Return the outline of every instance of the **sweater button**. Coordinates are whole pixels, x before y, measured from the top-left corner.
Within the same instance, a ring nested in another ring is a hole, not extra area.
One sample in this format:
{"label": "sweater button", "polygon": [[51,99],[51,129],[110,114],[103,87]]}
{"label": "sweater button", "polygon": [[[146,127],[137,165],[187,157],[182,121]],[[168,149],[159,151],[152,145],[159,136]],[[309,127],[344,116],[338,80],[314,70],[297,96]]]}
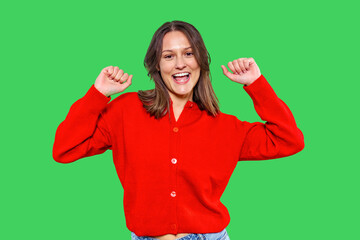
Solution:
{"label": "sweater button", "polygon": [[178,127],[174,127],[173,130],[174,132],[178,132],[179,128],[178,130]]}
{"label": "sweater button", "polygon": [[171,229],[175,230],[177,226],[177,224],[171,224]]}
{"label": "sweater button", "polygon": [[172,158],[171,161],[174,165],[175,164],[177,163],[177,159],[176,158]]}
{"label": "sweater button", "polygon": [[172,191],[171,194],[172,197],[175,197],[176,196],[176,192],[174,191]]}

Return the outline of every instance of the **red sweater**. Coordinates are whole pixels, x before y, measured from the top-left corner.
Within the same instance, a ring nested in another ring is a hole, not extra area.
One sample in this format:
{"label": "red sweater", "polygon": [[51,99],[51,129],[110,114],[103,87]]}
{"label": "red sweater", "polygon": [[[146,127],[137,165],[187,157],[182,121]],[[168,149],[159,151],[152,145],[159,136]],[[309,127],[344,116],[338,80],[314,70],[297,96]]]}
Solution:
{"label": "red sweater", "polygon": [[221,203],[220,199],[238,162],[242,160],[261,160],[285,157],[301,151],[304,147],[303,133],[298,129],[294,117],[285,103],[279,98],[262,74],[255,82],[242,88],[251,96],[257,113],[265,123],[257,122],[251,123],[240,120],[236,117],[222,112],[216,117],[209,116],[205,110],[201,111],[195,103],[188,100],[177,122],[170,104],[171,121],[167,115],[157,120],[148,114],[139,99],[136,92],[123,93],[109,103],[111,99],[102,94],[92,85],[86,94],[72,105],[64,121],[58,126],[53,147],[53,158],[59,163],[69,163],[78,159],[102,153],[108,149],[112,150],[115,167],[124,191],[123,206],[128,229],[139,236],[152,236],[182,233],[208,233],[221,231],[229,224],[230,218],[227,208]]}

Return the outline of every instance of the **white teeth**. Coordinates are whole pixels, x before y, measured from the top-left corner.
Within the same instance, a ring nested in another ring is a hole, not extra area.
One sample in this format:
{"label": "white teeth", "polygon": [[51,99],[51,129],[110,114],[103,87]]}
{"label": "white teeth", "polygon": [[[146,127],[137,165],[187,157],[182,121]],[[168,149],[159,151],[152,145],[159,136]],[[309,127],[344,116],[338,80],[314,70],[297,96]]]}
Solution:
{"label": "white teeth", "polygon": [[182,76],[189,75],[189,73],[181,73],[173,75],[174,77],[178,77]]}

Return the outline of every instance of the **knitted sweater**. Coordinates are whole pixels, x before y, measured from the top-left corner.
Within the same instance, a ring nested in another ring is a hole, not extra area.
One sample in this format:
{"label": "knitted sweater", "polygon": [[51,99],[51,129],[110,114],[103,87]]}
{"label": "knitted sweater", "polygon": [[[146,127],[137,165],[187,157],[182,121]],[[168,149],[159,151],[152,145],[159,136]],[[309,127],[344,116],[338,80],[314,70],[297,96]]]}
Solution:
{"label": "knitted sweater", "polygon": [[146,111],[136,92],[123,93],[109,103],[112,97],[107,97],[101,93],[92,85],[85,95],[72,105],[64,121],[58,126],[53,147],[53,159],[61,163],[69,163],[82,158],[103,153],[108,149],[112,150],[114,164],[124,192],[123,204],[127,228],[139,236],[153,236],[182,233],[208,233],[221,231],[229,224],[230,218],[227,208],[223,205],[220,199],[238,162],[244,160],[261,160],[279,158],[295,154],[304,148],[304,137],[287,105],[278,97],[262,74],[258,79],[251,84],[243,87],[253,101],[256,112],[265,123],[241,121],[235,116],[220,112],[215,118],[204,110],[200,110],[196,102],[188,101],[176,122],[170,98],[170,121],[167,115],[157,120]]}

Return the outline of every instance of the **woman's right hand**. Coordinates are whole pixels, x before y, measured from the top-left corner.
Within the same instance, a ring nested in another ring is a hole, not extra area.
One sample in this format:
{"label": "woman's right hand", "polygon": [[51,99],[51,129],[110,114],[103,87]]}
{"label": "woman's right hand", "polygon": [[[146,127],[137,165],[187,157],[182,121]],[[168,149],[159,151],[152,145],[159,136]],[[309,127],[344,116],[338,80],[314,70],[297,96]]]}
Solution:
{"label": "woman's right hand", "polygon": [[131,85],[131,82],[133,75],[130,75],[130,76],[121,69],[119,69],[116,65],[115,67],[111,66],[107,66],[109,67],[104,68],[99,75],[96,80],[94,85],[96,89],[106,96],[108,97],[112,95],[117,93],[122,92],[128,87]]}

